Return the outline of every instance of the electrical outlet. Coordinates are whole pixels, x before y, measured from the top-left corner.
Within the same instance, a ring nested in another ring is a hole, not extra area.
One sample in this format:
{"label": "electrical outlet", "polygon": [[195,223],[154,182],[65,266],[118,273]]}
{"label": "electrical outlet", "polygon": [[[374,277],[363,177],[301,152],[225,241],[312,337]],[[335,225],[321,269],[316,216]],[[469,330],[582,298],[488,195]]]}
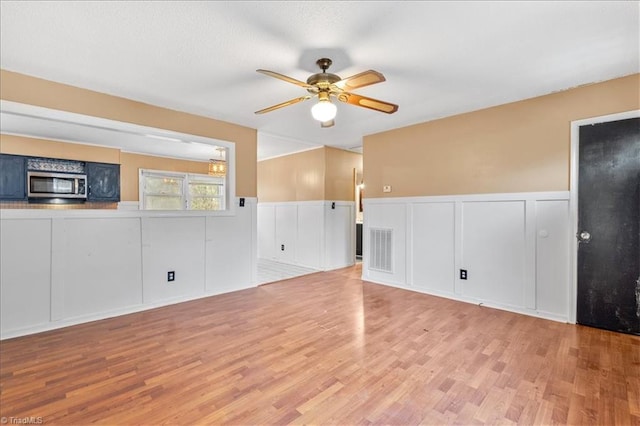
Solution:
{"label": "electrical outlet", "polygon": [[245,205],[245,198],[242,198],[242,196],[239,200],[239,205],[240,207],[244,207]]}
{"label": "electrical outlet", "polygon": [[384,185],[383,187],[383,191],[384,193],[388,193],[392,192],[392,188],[391,185]]}
{"label": "electrical outlet", "polygon": [[460,269],[460,279],[463,280],[467,280],[467,270],[465,269]]}
{"label": "electrical outlet", "polygon": [[281,246],[281,251],[284,251],[285,250],[285,246],[283,243]]}
{"label": "electrical outlet", "polygon": [[334,202],[332,202],[331,207],[331,209],[335,209],[336,207],[336,203]]}
{"label": "electrical outlet", "polygon": [[172,282],[175,281],[175,271],[168,271],[167,276],[167,280],[168,282]]}

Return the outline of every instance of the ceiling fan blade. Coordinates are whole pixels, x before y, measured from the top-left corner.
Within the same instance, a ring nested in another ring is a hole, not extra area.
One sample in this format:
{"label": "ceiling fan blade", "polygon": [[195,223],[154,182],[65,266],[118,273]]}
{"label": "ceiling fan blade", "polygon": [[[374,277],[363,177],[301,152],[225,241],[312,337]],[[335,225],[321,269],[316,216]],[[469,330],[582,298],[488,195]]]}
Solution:
{"label": "ceiling fan blade", "polygon": [[326,128],[331,127],[335,125],[335,120],[333,119],[325,122],[321,122],[321,128]]}
{"label": "ceiling fan blade", "polygon": [[311,96],[305,96],[297,98],[271,106],[255,112],[255,114],[261,114],[265,113],[284,107],[298,103],[306,100],[311,98]]}
{"label": "ceiling fan blade", "polygon": [[398,105],[378,100],[347,92],[344,92],[338,95],[338,100],[352,105],[363,107],[375,110],[389,114],[395,113],[398,109]]}
{"label": "ceiling fan blade", "polygon": [[386,80],[383,74],[373,70],[369,70],[346,78],[334,83],[334,85],[343,90],[351,90],[362,87],[382,82]]}
{"label": "ceiling fan blade", "polygon": [[257,72],[276,78],[284,81],[306,88],[308,88],[313,87],[306,83],[273,71],[258,69]]}

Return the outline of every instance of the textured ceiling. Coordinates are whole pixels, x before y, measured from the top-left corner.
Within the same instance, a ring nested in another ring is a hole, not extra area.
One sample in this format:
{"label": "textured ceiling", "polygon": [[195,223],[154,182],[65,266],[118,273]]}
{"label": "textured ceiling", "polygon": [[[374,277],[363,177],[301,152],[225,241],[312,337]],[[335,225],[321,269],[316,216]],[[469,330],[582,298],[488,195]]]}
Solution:
{"label": "textured ceiling", "polygon": [[[0,67],[9,70],[251,127],[259,130],[259,154],[262,158],[320,145],[353,148],[361,146],[363,136],[424,121],[545,94],[585,84],[640,72],[640,10],[638,1],[535,1],[529,2],[381,1],[253,2],[155,1],[45,2],[1,0],[0,5]],[[318,71],[314,62],[325,55],[335,61],[330,70],[343,78],[372,68],[384,74],[388,81],[359,89],[354,92],[400,105],[399,112],[390,115],[339,103],[335,127],[323,129],[310,117],[311,100],[257,116],[253,111],[307,94],[303,88],[257,73],[256,68],[268,69],[305,81],[309,75]],[[11,131],[8,120],[2,122],[3,131]]]}

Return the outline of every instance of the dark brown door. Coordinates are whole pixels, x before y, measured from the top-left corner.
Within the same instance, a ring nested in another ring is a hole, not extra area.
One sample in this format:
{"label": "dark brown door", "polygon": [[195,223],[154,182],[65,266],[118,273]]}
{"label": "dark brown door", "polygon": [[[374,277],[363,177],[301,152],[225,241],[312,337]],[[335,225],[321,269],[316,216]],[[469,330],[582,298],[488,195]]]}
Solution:
{"label": "dark brown door", "polygon": [[581,126],[579,135],[578,224],[578,262],[577,323],[627,333],[640,334],[640,117],[624,120]]}

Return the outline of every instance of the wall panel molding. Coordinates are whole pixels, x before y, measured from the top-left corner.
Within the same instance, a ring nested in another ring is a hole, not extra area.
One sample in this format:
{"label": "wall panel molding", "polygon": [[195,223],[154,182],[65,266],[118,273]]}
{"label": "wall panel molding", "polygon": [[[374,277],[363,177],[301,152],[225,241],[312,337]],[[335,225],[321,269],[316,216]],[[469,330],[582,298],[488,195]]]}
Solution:
{"label": "wall panel molding", "polygon": [[355,203],[351,201],[314,200],[310,201],[271,202],[257,203],[258,215],[257,223],[258,235],[258,258],[273,260],[294,265],[325,271],[349,266],[355,264]]}
{"label": "wall panel molding", "polygon": [[[213,212],[165,212],[121,210],[13,210],[0,212],[1,276],[0,284],[2,321],[0,325],[0,339],[10,338],[154,308],[256,286],[257,280],[256,266],[257,240],[256,224],[257,198],[245,198],[245,207],[239,207],[237,199],[235,215],[220,215]],[[166,274],[170,270],[176,271],[176,280],[168,283]]]}
{"label": "wall panel molding", "polygon": [[[570,322],[571,304],[576,302],[569,299],[570,289],[570,250],[569,191],[520,193],[455,195],[449,196],[381,198],[364,200],[364,228],[363,279],[378,283],[467,302],[565,322]],[[367,240],[370,228],[387,228],[394,229],[393,272],[384,272],[370,268]],[[467,270],[467,279],[461,279],[460,269]]]}

